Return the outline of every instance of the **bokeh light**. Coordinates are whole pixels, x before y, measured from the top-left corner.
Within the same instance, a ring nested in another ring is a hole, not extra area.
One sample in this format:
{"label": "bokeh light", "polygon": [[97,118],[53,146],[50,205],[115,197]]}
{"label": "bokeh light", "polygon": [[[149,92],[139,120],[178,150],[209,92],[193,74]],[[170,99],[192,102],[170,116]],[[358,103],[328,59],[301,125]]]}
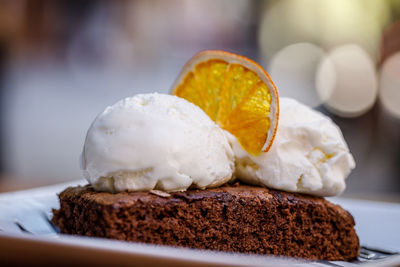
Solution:
{"label": "bokeh light", "polygon": [[317,46],[309,43],[297,43],[285,47],[275,54],[268,68],[270,74],[279,89],[280,96],[295,98],[301,102],[311,106],[315,107],[321,104],[320,99],[316,91],[315,84],[315,75],[318,65],[325,55],[324,51]]}
{"label": "bokeh light", "polygon": [[355,43],[361,46],[375,61],[377,57],[377,49],[382,29],[390,17],[389,7],[385,1],[365,0],[328,0],[324,1],[306,0],[283,0],[266,7],[266,11],[261,20],[259,40],[262,54],[264,58],[267,62],[272,58],[274,54],[284,47],[291,44],[301,42],[312,42],[326,49],[330,49],[338,45],[342,45],[348,43]]}
{"label": "bokeh light", "polygon": [[340,116],[349,117],[354,117],[362,115],[370,109],[375,102],[377,95],[377,79],[374,64],[370,57],[359,45],[350,44],[337,47],[323,60],[317,71],[316,83],[317,91],[325,105],[331,112]]}
{"label": "bokeh light", "polygon": [[380,46],[380,62],[381,64],[389,57],[394,53],[400,50],[400,21],[396,21],[386,28],[383,34],[382,34]]}
{"label": "bokeh light", "polygon": [[386,111],[392,115],[400,119],[400,52],[397,52],[387,59],[384,63],[381,69],[379,83],[380,90],[379,95],[380,102]]}

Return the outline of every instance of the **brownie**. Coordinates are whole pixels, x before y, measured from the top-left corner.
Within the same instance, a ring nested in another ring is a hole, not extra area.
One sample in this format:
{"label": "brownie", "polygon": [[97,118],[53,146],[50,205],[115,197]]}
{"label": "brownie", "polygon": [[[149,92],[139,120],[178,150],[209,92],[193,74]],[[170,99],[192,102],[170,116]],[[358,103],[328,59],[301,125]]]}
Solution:
{"label": "brownie", "polygon": [[60,228],[61,233],[100,237],[138,242],[222,251],[280,255],[312,259],[331,260],[353,260],[359,255],[359,240],[354,228],[355,223],[351,214],[339,206],[331,203],[323,198],[239,184],[235,184],[207,190],[192,190],[170,194],[158,191],[144,192],[124,192],[118,193],[96,192],[90,186],[66,188],[60,195],[60,209],[53,211],[54,215],[51,221]]}

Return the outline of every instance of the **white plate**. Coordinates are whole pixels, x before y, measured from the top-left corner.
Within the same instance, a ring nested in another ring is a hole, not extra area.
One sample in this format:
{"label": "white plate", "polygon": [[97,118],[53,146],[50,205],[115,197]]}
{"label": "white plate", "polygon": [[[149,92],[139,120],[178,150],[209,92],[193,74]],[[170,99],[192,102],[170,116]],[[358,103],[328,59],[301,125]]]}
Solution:
{"label": "white plate", "polygon": [[[16,192],[0,194],[0,262],[39,263],[54,263],[67,265],[76,264],[117,265],[156,266],[219,266],[258,266],[295,265],[302,266],[308,265],[317,266],[353,266],[361,263],[333,262],[315,262],[301,261],[285,258],[216,252],[211,251],[177,248],[103,239],[62,235],[56,234],[47,219],[51,217],[51,209],[59,207],[57,194],[67,187],[87,183],[81,180],[69,183]],[[356,230],[360,238],[361,245],[390,252],[400,252],[400,204],[355,200],[340,198],[330,198],[330,201],[337,203],[352,213],[356,221]],[[363,262],[367,265],[372,264],[377,265],[400,264],[400,256],[396,255],[377,260]],[[24,232],[24,228],[31,233]]]}

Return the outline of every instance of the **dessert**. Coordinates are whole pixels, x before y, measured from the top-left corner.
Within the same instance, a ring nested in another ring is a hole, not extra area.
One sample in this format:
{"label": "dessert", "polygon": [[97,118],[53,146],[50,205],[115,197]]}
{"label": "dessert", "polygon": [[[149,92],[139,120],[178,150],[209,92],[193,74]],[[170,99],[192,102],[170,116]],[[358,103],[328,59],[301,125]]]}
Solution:
{"label": "dessert", "polygon": [[236,157],[236,176],[244,182],[257,185],[265,186],[286,191],[303,193],[321,196],[334,196],[343,192],[345,188],[345,180],[355,165],[354,160],[339,128],[326,116],[300,103],[293,99],[280,97],[280,112],[279,127],[273,144],[270,150],[257,156],[251,155],[244,150],[233,135],[228,134]]}
{"label": "dessert", "polygon": [[144,192],[122,192],[115,194],[104,192],[95,192],[90,186],[69,188],[60,194],[61,209],[55,212],[53,221],[57,223],[63,233],[102,237],[116,239],[193,248],[210,249],[221,251],[280,255],[313,259],[338,260],[351,260],[358,256],[358,238],[355,232],[353,217],[340,207],[321,198],[259,187],[235,184],[236,186],[225,185],[214,189],[200,190],[191,190],[163,195]]}
{"label": "dessert", "polygon": [[84,176],[96,190],[115,192],[127,190],[132,191],[146,191],[157,189],[169,192],[186,190],[190,186],[203,189],[222,185],[231,179],[234,166],[234,155],[227,138],[222,130],[198,107],[176,96],[153,93],[139,95],[121,100],[114,105],[106,108],[95,120],[89,128],[81,157],[81,166]]}
{"label": "dessert", "polygon": [[[336,260],[352,260],[359,254],[359,241],[354,228],[354,219],[348,212],[321,197],[340,194],[345,188],[345,179],[355,164],[339,128],[328,118],[291,99],[283,99],[279,108],[277,91],[271,79],[259,65],[245,58],[225,52],[207,51],[197,55],[185,66],[173,88],[173,93],[181,97],[157,94],[139,95],[122,100],[101,113],[89,128],[81,158],[81,169],[89,182],[88,186],[68,188],[60,194],[60,209],[54,211],[52,222],[59,227],[62,233],[93,236],[148,243],[236,252],[280,255],[313,259]],[[278,128],[278,113],[282,116]]]}

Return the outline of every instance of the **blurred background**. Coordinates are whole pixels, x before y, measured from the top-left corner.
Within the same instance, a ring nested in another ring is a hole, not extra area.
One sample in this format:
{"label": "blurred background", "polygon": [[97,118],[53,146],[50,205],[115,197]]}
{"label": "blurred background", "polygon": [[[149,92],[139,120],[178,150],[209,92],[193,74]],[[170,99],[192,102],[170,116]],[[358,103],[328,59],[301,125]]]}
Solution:
{"label": "blurred background", "polygon": [[344,195],[400,201],[400,1],[394,0],[291,0],[269,1],[215,0],[197,1],[193,0],[91,1],[24,1],[0,0],[0,191],[12,190],[82,178],[78,162],[87,129],[98,113],[121,98],[147,92],[167,93],[184,63],[197,52],[206,49],[222,49],[242,54],[261,63],[271,75],[277,86],[281,96],[291,96],[327,114],[340,126],[358,165],[347,181],[348,189]]}

